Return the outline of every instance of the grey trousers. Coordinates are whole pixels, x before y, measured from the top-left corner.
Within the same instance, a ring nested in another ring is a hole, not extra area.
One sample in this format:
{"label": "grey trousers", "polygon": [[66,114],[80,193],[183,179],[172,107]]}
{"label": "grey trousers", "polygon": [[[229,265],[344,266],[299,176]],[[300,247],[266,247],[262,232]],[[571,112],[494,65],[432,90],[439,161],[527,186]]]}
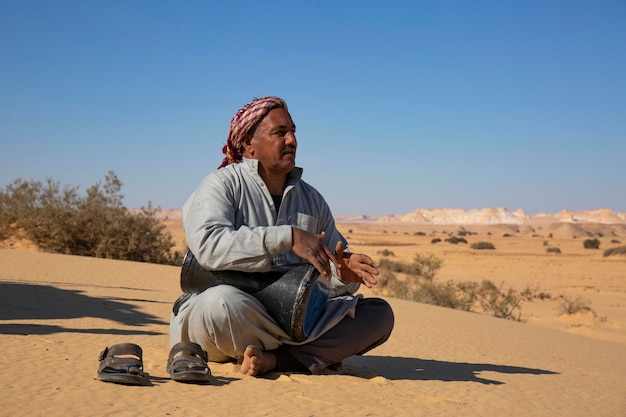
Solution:
{"label": "grey trousers", "polygon": [[[386,301],[376,298],[349,297],[330,301],[327,308],[328,313],[323,316],[312,337],[300,343],[295,343],[267,312],[258,300],[246,293],[228,285],[220,285],[191,296],[180,308],[177,315],[172,315],[170,323],[170,342],[172,346],[181,341],[189,341],[197,343],[205,349],[211,361],[222,362],[241,359],[247,346],[254,345],[265,351],[279,350],[288,353],[313,374],[350,356],[363,354],[385,342],[389,337],[393,328],[394,320],[392,309]],[[283,371],[300,369],[280,369]]]}

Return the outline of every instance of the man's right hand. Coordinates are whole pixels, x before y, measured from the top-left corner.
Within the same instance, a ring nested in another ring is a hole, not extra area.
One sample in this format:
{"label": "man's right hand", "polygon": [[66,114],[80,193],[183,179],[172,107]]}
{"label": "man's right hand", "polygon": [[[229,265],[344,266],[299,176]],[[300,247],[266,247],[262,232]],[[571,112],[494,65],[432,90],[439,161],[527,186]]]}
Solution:
{"label": "man's right hand", "polygon": [[323,239],[325,236],[325,232],[318,234],[313,234],[293,226],[292,227],[292,251],[297,255],[312,264],[326,279],[330,279],[332,275],[329,261],[331,261],[339,268],[341,265],[335,257],[335,255],[328,247],[323,244]]}

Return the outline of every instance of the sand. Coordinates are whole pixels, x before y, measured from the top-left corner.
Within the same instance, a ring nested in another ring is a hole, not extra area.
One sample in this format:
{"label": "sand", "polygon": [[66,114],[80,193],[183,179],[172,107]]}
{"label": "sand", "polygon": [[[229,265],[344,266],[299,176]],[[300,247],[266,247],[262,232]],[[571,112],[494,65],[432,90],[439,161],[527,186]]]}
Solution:
{"label": "sand", "polygon": [[[167,416],[248,415],[315,416],[328,415],[377,416],[626,416],[626,257],[603,258],[600,251],[584,250],[580,238],[567,237],[555,239],[524,233],[505,238],[497,227],[466,238],[492,241],[498,249],[490,253],[472,251],[466,245],[430,244],[433,236],[445,237],[442,225],[422,236],[406,226],[343,225],[339,226],[352,243],[352,249],[373,254],[385,248],[394,252],[396,259],[409,261],[415,253],[435,253],[445,261],[436,279],[476,280],[489,279],[519,288],[532,284],[555,296],[563,293],[588,297],[593,314],[560,317],[555,310],[559,300],[538,300],[523,306],[528,322],[517,322],[391,298],[387,298],[396,313],[396,326],[389,341],[362,357],[348,358],[343,371],[315,375],[273,373],[261,378],[242,376],[235,364],[210,364],[213,376],[210,385],[182,384],[169,380],[165,367],[169,350],[168,323],[172,302],[179,294],[179,267],[41,253],[30,250],[0,249],[0,388],[0,416]],[[147,386],[122,386],[96,380],[97,356],[105,346],[128,341],[143,346]],[[546,254],[544,240],[563,249],[561,254]],[[610,238],[602,238],[602,249],[610,246]]]}

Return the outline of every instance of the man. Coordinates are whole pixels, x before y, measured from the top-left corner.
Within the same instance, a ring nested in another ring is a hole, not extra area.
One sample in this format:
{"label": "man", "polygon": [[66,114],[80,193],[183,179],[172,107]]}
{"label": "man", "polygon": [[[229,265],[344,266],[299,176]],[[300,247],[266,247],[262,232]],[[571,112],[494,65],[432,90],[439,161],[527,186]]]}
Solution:
{"label": "man", "polygon": [[297,143],[295,135],[296,128],[283,99],[271,96],[253,100],[237,112],[231,122],[227,143],[222,150],[226,155],[218,170],[208,175],[183,206],[183,222],[188,246],[201,266],[210,270],[231,270],[251,272],[269,271],[273,266],[307,262],[313,265],[330,286],[328,304],[316,327],[304,342],[294,342],[254,297],[231,286],[219,285],[193,295],[182,304],[170,323],[171,345],[187,340],[196,343],[208,352],[210,360],[220,362],[236,359],[241,363],[241,372],[255,377],[273,371],[298,371],[316,373],[328,367],[337,367],[349,356],[364,353],[385,342],[392,331],[394,319],[392,310],[385,300],[352,295],[361,284],[371,287],[377,283],[378,271],[368,255],[347,252],[347,241],[336,228],[330,209],[321,195],[301,179],[302,169],[295,166]]}

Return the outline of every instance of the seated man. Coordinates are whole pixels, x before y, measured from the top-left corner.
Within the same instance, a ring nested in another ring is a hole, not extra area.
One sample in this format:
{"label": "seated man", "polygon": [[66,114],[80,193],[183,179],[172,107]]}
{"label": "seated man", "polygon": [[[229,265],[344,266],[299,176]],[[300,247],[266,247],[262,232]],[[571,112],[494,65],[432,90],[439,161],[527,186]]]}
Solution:
{"label": "seated man", "polygon": [[318,191],[301,179],[302,169],[295,166],[297,144],[294,125],[285,102],[281,98],[271,96],[253,100],[237,112],[231,122],[227,143],[222,150],[226,156],[218,170],[208,175],[183,206],[183,222],[188,246],[201,266],[210,270],[231,270],[251,272],[269,271],[273,266],[310,263],[318,270],[330,288],[328,304],[314,332],[302,342],[293,341],[253,296],[229,285],[215,286],[193,295],[182,304],[170,324],[171,346],[184,340],[196,343],[208,352],[211,361],[223,362],[235,359],[241,364],[241,373],[254,376],[273,371],[295,371],[316,373],[328,367],[338,367],[346,357],[362,354],[385,342],[392,332],[394,317],[391,308],[384,300],[353,295],[361,284],[371,287],[376,284],[378,272],[369,256],[348,252],[346,239],[337,231],[330,208]]}

